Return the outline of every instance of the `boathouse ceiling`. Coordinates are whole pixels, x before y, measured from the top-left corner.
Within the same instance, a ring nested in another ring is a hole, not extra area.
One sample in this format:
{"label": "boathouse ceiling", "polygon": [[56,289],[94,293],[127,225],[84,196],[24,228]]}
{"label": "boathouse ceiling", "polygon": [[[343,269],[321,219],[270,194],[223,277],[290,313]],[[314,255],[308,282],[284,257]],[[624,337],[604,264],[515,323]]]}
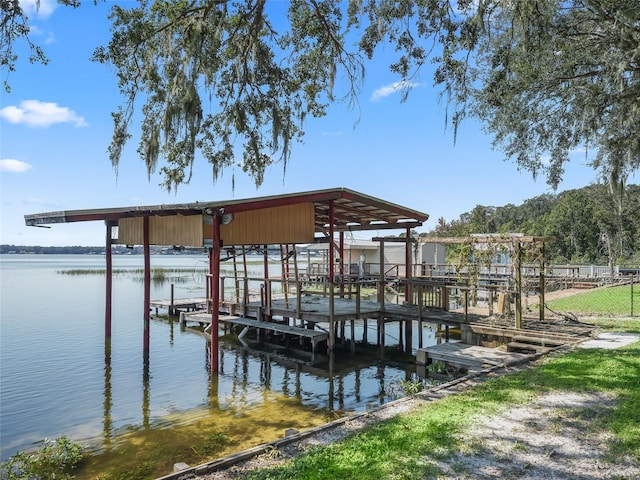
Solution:
{"label": "boathouse ceiling", "polygon": [[153,245],[179,245],[196,247],[211,245],[213,216],[218,214],[222,220],[220,235],[224,245],[281,244],[310,243],[318,240],[318,234],[325,238],[329,236],[329,232],[400,229],[410,229],[420,226],[428,219],[428,215],[387,201],[344,188],[323,190],[244,199],[149,206],[139,206],[51,212],[25,215],[26,226],[40,226],[52,224],[91,221],[104,221],[113,226],[118,226],[118,244],[141,245],[144,240],[144,218],[148,217],[149,243]]}

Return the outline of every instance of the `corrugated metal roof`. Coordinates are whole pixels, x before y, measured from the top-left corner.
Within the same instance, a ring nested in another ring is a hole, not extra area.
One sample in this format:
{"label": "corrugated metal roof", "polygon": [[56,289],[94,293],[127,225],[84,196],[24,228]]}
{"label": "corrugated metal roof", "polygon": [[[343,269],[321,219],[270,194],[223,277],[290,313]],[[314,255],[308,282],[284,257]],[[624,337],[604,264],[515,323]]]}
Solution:
{"label": "corrugated metal roof", "polygon": [[167,204],[147,206],[137,206],[49,212],[25,215],[26,226],[34,226],[51,224],[90,221],[116,221],[121,218],[152,216],[181,215],[210,215],[215,211],[223,213],[232,213],[300,203],[314,203],[315,226],[316,232],[326,232],[330,221],[331,204],[333,204],[333,222],[335,231],[413,228],[419,226],[428,219],[429,215],[342,187],[330,189],[243,199],[198,202],[182,204]]}

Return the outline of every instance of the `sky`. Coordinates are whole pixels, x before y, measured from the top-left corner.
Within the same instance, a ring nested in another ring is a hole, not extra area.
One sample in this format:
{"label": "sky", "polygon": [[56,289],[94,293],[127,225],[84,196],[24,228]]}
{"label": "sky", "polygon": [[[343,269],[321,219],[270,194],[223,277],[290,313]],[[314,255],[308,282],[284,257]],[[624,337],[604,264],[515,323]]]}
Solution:
{"label": "sky", "polygon": [[[23,47],[14,73],[1,72],[11,85],[11,93],[0,93],[0,244],[56,246],[104,244],[105,230],[101,222],[61,224],[47,228],[25,227],[25,214],[68,210],[236,199],[344,187],[426,213],[431,217],[418,231],[433,230],[438,217],[450,221],[480,204],[491,206],[515,204],[544,193],[553,193],[542,175],[535,179],[491,147],[491,139],[477,122],[468,121],[460,127],[455,144],[452,131],[446,128],[446,108],[440,102],[429,71],[421,72],[406,102],[400,102],[401,94],[394,86],[397,79],[388,69],[389,52],[383,52],[380,60],[367,65],[367,74],[356,109],[341,103],[332,106],[325,117],[306,121],[304,142],[295,144],[285,172],[281,163],[270,168],[260,189],[241,170],[227,171],[214,183],[209,163],[197,158],[191,182],[170,193],[162,189],[159,172],[148,178],[145,165],[136,153],[136,132],[124,152],[116,175],[106,154],[112,131],[111,115],[122,101],[112,69],[89,60],[95,48],[108,43],[110,36],[108,13],[111,1],[95,4],[88,0],[78,9],[57,6],[54,0],[41,0],[39,12],[31,14],[33,41],[41,45],[50,61],[46,66],[29,63]],[[575,152],[557,192],[582,187],[596,181],[596,172],[586,165],[584,153]],[[361,238],[377,234],[364,232],[357,237]],[[637,174],[629,183],[639,183]]]}

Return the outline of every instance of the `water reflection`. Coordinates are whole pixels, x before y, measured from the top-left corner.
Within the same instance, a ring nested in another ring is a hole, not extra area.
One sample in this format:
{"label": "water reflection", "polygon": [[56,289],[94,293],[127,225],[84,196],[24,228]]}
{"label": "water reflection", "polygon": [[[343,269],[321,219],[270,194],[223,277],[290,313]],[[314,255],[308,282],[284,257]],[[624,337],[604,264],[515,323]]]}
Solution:
{"label": "water reflection", "polygon": [[[94,456],[78,475],[79,480],[93,478],[118,466],[118,472],[134,471],[144,457],[147,463],[154,466],[156,476],[166,474],[172,464],[181,461],[194,464],[280,438],[288,428],[302,430],[322,424],[338,415],[362,410],[372,405],[380,405],[399,396],[399,389],[392,386],[394,382],[419,379],[413,366],[387,363],[377,360],[372,363],[358,363],[348,350],[334,352],[323,365],[309,365],[295,362],[277,354],[255,350],[227,340],[220,344],[220,373],[208,375],[208,390],[201,406],[193,409],[171,411],[164,415],[154,414],[153,362],[143,361],[140,390],[142,394],[140,405],[142,412],[139,425],[131,424],[114,429],[112,419],[112,380],[119,381],[112,371],[111,342],[105,342],[104,368],[104,413],[102,438]],[[210,346],[208,339],[202,336],[204,360],[198,368],[209,372]],[[222,441],[214,452],[205,453],[199,449],[200,442],[211,444],[212,437]],[[172,321],[166,333],[169,339],[174,335]],[[173,365],[178,368],[193,368],[194,365]],[[377,346],[371,346],[373,357],[377,352]],[[136,391],[136,385],[129,384],[129,388]]]}
{"label": "water reflection", "polygon": [[150,381],[149,362],[147,358],[143,366],[143,376],[142,381],[143,389],[142,408],[142,412],[143,426],[146,431],[150,428]]}
{"label": "water reflection", "polygon": [[[286,428],[307,429],[325,422],[344,412],[363,411],[370,403],[380,404],[395,398],[399,391],[390,385],[407,378],[419,380],[413,367],[379,362],[375,346],[367,360],[358,352],[362,365],[352,364],[349,345],[337,353],[333,361],[311,367],[282,359],[276,353],[260,352],[224,341],[220,353],[221,374],[210,378],[208,339],[200,334],[182,331],[171,320],[155,318],[151,321],[150,358],[147,362],[143,353],[142,283],[128,275],[115,276],[113,286],[113,329],[111,342],[104,342],[104,279],[98,275],[61,275],[55,272],[61,268],[94,269],[104,265],[104,257],[84,256],[30,260],[22,255],[10,269],[0,258],[2,279],[1,349],[0,410],[2,461],[19,450],[38,448],[42,439],[64,435],[87,446],[90,451],[105,452],[111,464],[123,466],[128,455],[138,464],[183,461],[200,439],[222,432],[229,438],[225,449],[204,454],[191,462],[208,459],[282,437]],[[376,321],[357,326],[352,334],[348,327],[345,339],[355,338],[359,345],[369,329],[369,340],[375,340]],[[385,342],[389,349],[399,343],[397,326],[389,325]],[[176,284],[176,297],[194,297],[193,284]],[[128,269],[143,262],[138,258],[114,258],[115,265]],[[186,268],[196,260],[162,259],[169,267]],[[170,298],[170,284],[153,290],[152,299]],[[425,345],[436,343],[434,330],[424,329]],[[45,331],[48,335],[30,335],[31,331]],[[158,476],[171,470],[171,463]]]}

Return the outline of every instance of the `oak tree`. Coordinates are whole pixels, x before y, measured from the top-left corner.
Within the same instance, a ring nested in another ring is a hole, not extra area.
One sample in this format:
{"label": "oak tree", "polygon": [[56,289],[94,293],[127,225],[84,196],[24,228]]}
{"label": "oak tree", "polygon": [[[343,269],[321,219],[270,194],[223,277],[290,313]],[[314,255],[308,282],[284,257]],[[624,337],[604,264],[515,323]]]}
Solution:
{"label": "oak tree", "polygon": [[[356,103],[368,60],[376,57],[381,45],[391,46],[397,54],[390,66],[407,98],[414,79],[428,62],[435,64],[435,82],[448,106],[447,122],[455,130],[466,117],[478,117],[508,158],[535,175],[544,174],[551,186],[558,186],[571,153],[584,148],[593,167],[612,184],[612,189],[623,193],[625,180],[640,164],[640,0],[291,0],[285,4],[256,0],[142,0],[113,5],[111,42],[97,49],[93,59],[114,66],[124,101],[113,115],[114,131],[108,154],[117,169],[123,148],[134,131],[140,131],[139,152],[151,173],[159,166],[168,190],[188,181],[198,152],[211,164],[214,178],[232,165],[240,165],[259,185],[269,164],[288,161],[292,142],[303,138],[305,118],[325,115],[327,106],[336,101]],[[16,9],[17,0],[1,0],[3,9],[0,39],[3,66],[14,67],[12,41],[26,33]],[[135,128],[136,113],[142,113],[140,129]],[[44,56],[36,49],[36,59]]]}

